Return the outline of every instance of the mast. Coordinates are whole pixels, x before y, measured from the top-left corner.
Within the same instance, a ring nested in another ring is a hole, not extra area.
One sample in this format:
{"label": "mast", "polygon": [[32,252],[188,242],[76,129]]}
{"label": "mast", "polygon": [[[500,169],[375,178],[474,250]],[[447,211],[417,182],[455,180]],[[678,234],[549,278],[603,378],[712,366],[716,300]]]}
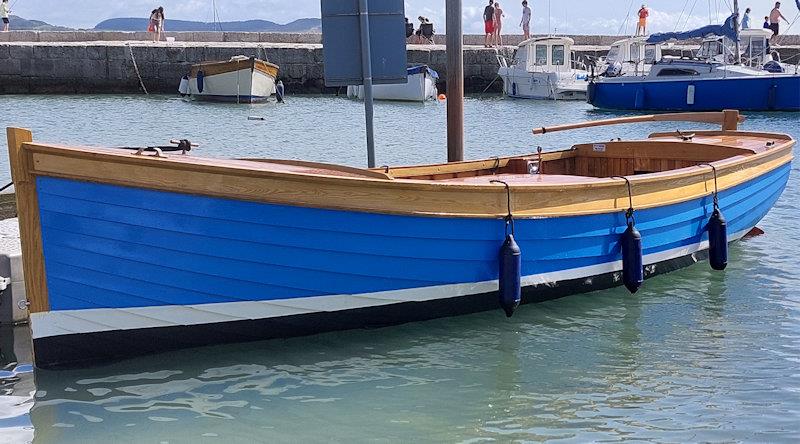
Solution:
{"label": "mast", "polygon": [[736,38],[734,43],[735,49],[735,64],[740,66],[741,62],[740,45],[739,31],[740,33],[739,16],[739,11],[738,0],[733,0],[734,12],[735,17],[734,22],[734,26]]}
{"label": "mast", "polygon": [[464,111],[463,107],[464,91],[463,60],[462,11],[462,0],[446,0],[446,44],[447,66],[447,154],[448,162],[463,161],[464,157],[463,141],[464,135]]}

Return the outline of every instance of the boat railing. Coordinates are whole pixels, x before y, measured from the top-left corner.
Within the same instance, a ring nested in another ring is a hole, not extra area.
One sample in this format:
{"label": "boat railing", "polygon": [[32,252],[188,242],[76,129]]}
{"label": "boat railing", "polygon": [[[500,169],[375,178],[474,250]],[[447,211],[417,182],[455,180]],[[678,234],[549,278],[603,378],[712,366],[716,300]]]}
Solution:
{"label": "boat railing", "polygon": [[723,131],[737,131],[738,125],[746,119],[741,115],[738,110],[725,110],[721,112],[698,112],[678,113],[656,114],[590,121],[571,124],[558,125],[547,127],[534,128],[532,132],[535,135],[553,132],[593,127],[636,123],[670,121],[676,121],[720,124]]}

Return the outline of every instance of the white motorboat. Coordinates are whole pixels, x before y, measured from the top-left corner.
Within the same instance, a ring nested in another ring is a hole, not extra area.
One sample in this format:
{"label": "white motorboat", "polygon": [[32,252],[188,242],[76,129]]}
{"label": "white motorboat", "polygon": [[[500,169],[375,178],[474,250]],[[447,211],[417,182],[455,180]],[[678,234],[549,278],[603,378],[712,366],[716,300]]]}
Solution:
{"label": "white motorboat", "polygon": [[613,77],[621,75],[646,75],[649,71],[653,64],[662,59],[662,50],[660,44],[653,44],[647,43],[648,36],[633,36],[614,42],[606,56],[599,58],[596,64],[597,68],[596,73],[600,75],[605,75]]}
{"label": "white motorboat", "polygon": [[[797,73],[798,68],[797,64],[793,65],[782,62],[779,53],[771,48],[769,42],[774,33],[769,29],[759,28],[750,28],[739,30],[740,56],[741,64],[749,67],[767,70],[774,73],[793,72]],[[727,36],[713,36],[704,40],[697,54],[697,58],[725,64],[732,64],[736,63],[735,50],[735,41]]]}
{"label": "white motorboat", "polygon": [[[426,65],[422,65],[408,68],[407,72],[408,76],[408,82],[403,84],[381,84],[373,86],[373,99],[378,100],[409,101],[422,102],[429,100],[435,100],[438,95],[436,84],[439,78],[438,73]],[[360,85],[356,86],[350,85],[347,90],[347,95],[349,98],[364,99],[364,88]]]}
{"label": "white motorboat", "polygon": [[276,81],[279,66],[254,57],[236,56],[227,61],[217,62],[205,62],[191,66],[190,74],[183,78],[179,87],[179,94],[200,100],[220,101],[242,103],[251,103],[265,100],[276,93]]}
{"label": "white motorboat", "polygon": [[585,70],[585,66],[576,60],[571,48],[574,42],[570,37],[544,37],[525,40],[518,47],[515,58],[510,66],[504,56],[498,56],[500,66],[498,74],[504,81],[504,91],[507,96],[518,98],[565,100],[585,100],[589,73]]}

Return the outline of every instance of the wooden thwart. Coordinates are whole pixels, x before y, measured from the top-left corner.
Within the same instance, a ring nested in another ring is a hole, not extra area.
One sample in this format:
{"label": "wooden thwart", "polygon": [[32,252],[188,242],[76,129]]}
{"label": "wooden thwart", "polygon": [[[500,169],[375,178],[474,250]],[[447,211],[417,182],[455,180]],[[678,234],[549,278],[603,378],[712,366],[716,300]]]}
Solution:
{"label": "wooden thwart", "polygon": [[669,121],[699,122],[702,123],[714,123],[722,125],[723,131],[734,131],[738,129],[738,124],[745,120],[744,116],[741,116],[737,110],[726,110],[721,112],[700,112],[660,114],[636,116],[601,120],[591,121],[579,123],[542,127],[533,129],[533,134],[544,134],[550,132],[562,131],[583,128],[614,125],[648,122]]}

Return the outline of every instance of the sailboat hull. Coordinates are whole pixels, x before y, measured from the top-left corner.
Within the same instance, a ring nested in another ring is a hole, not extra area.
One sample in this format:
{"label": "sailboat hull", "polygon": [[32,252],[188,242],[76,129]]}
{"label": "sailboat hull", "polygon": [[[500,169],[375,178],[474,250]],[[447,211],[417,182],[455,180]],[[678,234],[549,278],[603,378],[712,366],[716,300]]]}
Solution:
{"label": "sailboat hull", "polygon": [[644,78],[618,78],[611,81],[601,80],[590,84],[588,94],[589,103],[603,109],[675,111],[716,111],[724,109],[734,109],[752,111],[800,111],[800,75],[780,75],[737,78],[687,79],[675,80],[651,80]]}

